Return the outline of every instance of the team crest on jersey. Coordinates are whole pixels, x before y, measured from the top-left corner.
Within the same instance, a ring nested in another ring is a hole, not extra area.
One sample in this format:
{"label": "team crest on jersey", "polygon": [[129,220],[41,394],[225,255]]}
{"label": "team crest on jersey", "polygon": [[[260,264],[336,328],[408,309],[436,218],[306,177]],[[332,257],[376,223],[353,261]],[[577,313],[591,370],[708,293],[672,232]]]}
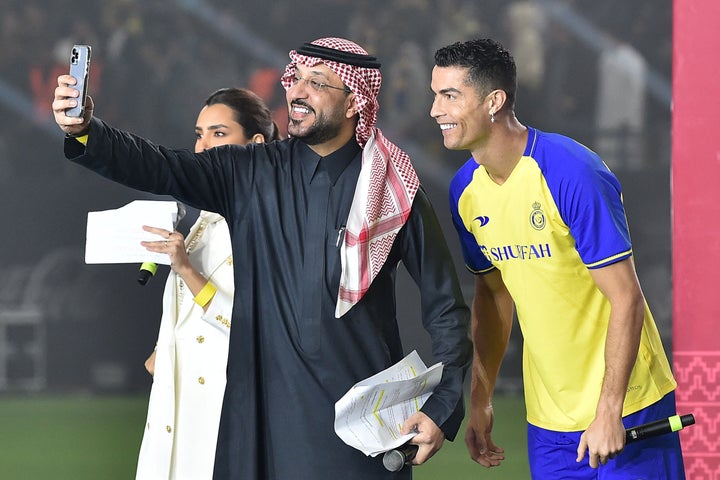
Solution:
{"label": "team crest on jersey", "polygon": [[537,201],[532,204],[532,211],[530,215],[530,223],[533,228],[537,230],[541,230],[545,227],[546,223],[546,219],[545,214],[541,208],[541,204]]}

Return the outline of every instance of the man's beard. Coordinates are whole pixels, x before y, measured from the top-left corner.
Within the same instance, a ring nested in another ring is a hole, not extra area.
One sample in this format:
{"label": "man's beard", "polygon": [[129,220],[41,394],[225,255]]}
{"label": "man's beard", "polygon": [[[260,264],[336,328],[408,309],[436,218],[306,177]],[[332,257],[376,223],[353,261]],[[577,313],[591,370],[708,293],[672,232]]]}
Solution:
{"label": "man's beard", "polygon": [[339,135],[342,127],[342,119],[340,115],[337,115],[337,118],[331,118],[324,114],[317,115],[314,110],[312,112],[316,114],[316,118],[312,125],[303,133],[293,133],[292,130],[303,122],[289,118],[289,124],[288,133],[292,136],[301,140],[308,145],[318,145],[330,141]]}

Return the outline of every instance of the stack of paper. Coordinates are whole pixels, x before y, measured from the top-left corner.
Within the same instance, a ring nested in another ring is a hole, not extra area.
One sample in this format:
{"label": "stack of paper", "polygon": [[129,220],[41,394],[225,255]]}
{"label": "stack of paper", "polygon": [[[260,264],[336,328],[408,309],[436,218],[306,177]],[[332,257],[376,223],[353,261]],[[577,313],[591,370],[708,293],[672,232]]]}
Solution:
{"label": "stack of paper", "polygon": [[335,431],[344,442],[370,456],[374,456],[402,445],[417,433],[402,435],[400,431],[402,425],[410,416],[418,411],[441,380],[443,365],[438,363],[428,369],[414,350],[401,361],[387,369],[354,385],[335,405]]}

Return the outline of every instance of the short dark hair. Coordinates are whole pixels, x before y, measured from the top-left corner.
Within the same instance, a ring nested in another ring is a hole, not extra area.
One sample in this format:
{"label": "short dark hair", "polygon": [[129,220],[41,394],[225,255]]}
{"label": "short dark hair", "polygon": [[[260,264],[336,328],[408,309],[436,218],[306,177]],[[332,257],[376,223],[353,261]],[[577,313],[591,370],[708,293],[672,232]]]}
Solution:
{"label": "short dark hair", "polygon": [[263,100],[256,94],[250,90],[242,88],[222,88],[211,94],[205,101],[205,106],[220,104],[226,105],[234,111],[235,119],[243,128],[245,136],[249,138],[258,133],[262,134],[267,142],[280,139],[279,129],[273,120],[271,112]]}
{"label": "short dark hair", "polygon": [[514,108],[517,87],[516,72],[516,66],[512,55],[498,42],[491,39],[475,39],[463,42],[457,42],[437,50],[434,57],[437,67],[463,67],[468,69],[467,83],[477,89],[478,93],[486,95],[492,91],[498,89],[505,91],[507,98],[506,104],[510,109]]}

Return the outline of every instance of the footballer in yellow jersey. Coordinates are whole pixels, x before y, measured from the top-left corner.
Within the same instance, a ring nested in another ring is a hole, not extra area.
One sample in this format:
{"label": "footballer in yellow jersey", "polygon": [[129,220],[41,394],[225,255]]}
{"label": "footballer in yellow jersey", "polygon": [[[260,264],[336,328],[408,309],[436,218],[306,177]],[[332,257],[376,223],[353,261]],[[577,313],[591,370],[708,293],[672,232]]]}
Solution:
{"label": "footballer in yellow jersey", "polygon": [[[452,218],[459,234],[466,267],[477,274],[498,269],[516,305],[518,319],[524,336],[523,373],[528,422],[543,428],[559,431],[572,431],[585,429],[593,418],[604,372],[604,345],[610,311],[609,301],[596,286],[588,271],[631,257],[632,249],[618,181],[596,154],[570,138],[529,128],[527,149],[509,179],[500,186],[471,158],[456,174],[450,188]],[[628,387],[623,414],[632,413],[657,401],[676,387],[653,317],[646,305],[640,350]]]}
{"label": "footballer in yellow jersey", "polygon": [[675,381],[635,270],[632,247],[618,180],[594,152],[566,136],[542,132],[521,123],[515,115],[517,76],[513,56],[493,39],[476,39],[445,46],[436,51],[431,86],[434,96],[430,114],[438,126],[446,149],[470,151],[471,159],[459,169],[450,186],[451,212],[468,269],[475,273],[472,312],[473,356],[470,411],[465,439],[471,458],[484,467],[499,467],[505,459],[504,450],[491,438],[495,417],[492,406],[494,389],[516,312],[523,335],[523,376],[527,415],[528,458],[532,479],[654,480],[685,479],[679,435],[675,432],[634,443],[626,443],[626,428],[675,415]]}

